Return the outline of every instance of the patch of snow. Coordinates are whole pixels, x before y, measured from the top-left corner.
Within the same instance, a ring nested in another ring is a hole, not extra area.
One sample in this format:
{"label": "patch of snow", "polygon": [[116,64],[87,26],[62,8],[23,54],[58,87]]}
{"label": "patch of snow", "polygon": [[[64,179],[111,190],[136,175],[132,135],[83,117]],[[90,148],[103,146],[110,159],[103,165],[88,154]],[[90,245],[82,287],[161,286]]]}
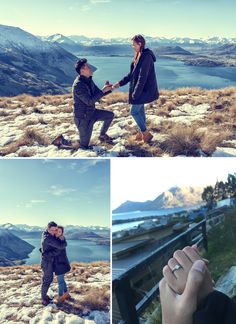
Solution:
{"label": "patch of snow", "polygon": [[217,147],[215,151],[212,155],[212,157],[236,157],[236,148],[221,147]]}

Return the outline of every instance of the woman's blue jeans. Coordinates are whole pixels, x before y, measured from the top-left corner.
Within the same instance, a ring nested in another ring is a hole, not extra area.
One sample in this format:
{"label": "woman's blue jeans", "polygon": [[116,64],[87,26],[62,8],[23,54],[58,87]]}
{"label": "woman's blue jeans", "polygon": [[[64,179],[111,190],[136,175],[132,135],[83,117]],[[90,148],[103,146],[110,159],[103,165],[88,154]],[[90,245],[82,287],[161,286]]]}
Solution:
{"label": "woman's blue jeans", "polygon": [[64,278],[64,274],[60,275],[57,276],[58,286],[59,292],[59,296],[62,296],[66,291],[67,293],[67,286]]}
{"label": "woman's blue jeans", "polygon": [[135,104],[131,106],[131,114],[138,126],[141,132],[142,130],[142,132],[146,131],[146,117],[145,113],[144,104]]}

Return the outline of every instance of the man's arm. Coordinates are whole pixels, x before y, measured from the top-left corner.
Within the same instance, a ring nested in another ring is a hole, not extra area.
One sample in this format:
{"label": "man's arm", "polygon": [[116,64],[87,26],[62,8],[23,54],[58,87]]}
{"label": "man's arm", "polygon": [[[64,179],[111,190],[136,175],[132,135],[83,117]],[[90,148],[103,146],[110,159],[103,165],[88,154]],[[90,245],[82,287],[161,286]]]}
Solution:
{"label": "man's arm", "polygon": [[62,240],[58,240],[55,238],[51,236],[50,238],[49,235],[46,239],[46,244],[52,247],[60,250],[64,249],[67,245],[66,239]]}
{"label": "man's arm", "polygon": [[235,302],[225,295],[219,291],[215,290],[215,291],[208,295],[201,305],[199,306],[197,310],[193,315],[193,323],[196,324],[234,324],[236,320],[236,306]]}
{"label": "man's arm", "polygon": [[103,91],[97,88],[99,90],[94,92],[96,93],[92,96],[91,96],[87,87],[87,86],[81,83],[79,83],[75,90],[75,96],[88,106],[94,106],[97,101],[102,98],[104,94]]}
{"label": "man's arm", "polygon": [[[99,92],[102,90],[98,88],[96,84],[94,84],[95,90],[95,95],[99,93]],[[102,94],[104,95],[102,97],[107,95],[111,93],[112,93],[111,89],[110,91],[108,91]]]}
{"label": "man's arm", "polygon": [[138,78],[137,83],[134,90],[132,95],[133,99],[137,99],[141,94],[143,91],[144,86],[147,80],[148,76],[152,61],[153,61],[152,57],[149,55],[147,55],[144,60],[140,69],[139,75]]}

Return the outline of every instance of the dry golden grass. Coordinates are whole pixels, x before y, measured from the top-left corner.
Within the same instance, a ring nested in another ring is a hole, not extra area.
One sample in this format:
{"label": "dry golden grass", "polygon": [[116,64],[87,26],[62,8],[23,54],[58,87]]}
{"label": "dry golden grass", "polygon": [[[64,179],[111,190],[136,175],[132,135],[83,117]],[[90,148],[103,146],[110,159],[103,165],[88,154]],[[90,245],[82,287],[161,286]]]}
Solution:
{"label": "dry golden grass", "polygon": [[231,133],[228,129],[221,131],[221,133],[212,131],[207,131],[204,135],[204,136],[201,140],[201,149],[205,152],[210,155],[215,151],[216,147],[221,145],[224,140],[230,139]]}
{"label": "dry golden grass", "polygon": [[203,134],[196,129],[195,129],[191,127],[184,127],[177,125],[174,129],[173,128],[161,145],[164,150],[174,156],[179,155],[192,156],[196,156],[200,153],[197,152],[199,148]]}
{"label": "dry golden grass", "polygon": [[108,311],[109,309],[110,294],[110,290],[108,286],[107,286],[99,288],[97,287],[86,287],[82,290],[81,291],[82,296],[83,294],[83,299],[80,300],[79,303],[83,308],[85,307],[91,310],[91,311],[95,310],[104,311]]}
{"label": "dry golden grass", "polygon": [[[161,90],[159,100],[145,106],[147,116],[157,116],[165,119],[161,121],[150,122],[148,126],[151,132],[160,134],[167,137],[165,143],[159,143],[155,140],[149,145],[141,145],[134,140],[133,136],[137,132],[137,128],[129,125],[124,127],[128,133],[125,137],[125,148],[132,154],[136,156],[161,156],[165,154],[174,155],[184,154],[186,151],[188,155],[195,154],[201,149],[206,153],[213,152],[216,147],[221,145],[224,140],[229,139],[234,139],[236,136],[236,87],[229,87],[231,88],[209,90],[197,88],[182,88],[174,90]],[[73,116],[73,102],[71,94],[57,96],[47,95],[39,97],[35,97],[23,95],[12,98],[0,97],[0,116],[5,122],[14,124],[14,120],[18,116],[26,115],[25,121],[19,124],[27,133],[23,135],[15,142],[5,145],[5,147],[0,149],[0,155],[5,155],[16,152],[22,146],[31,146],[35,143],[39,143],[39,145],[48,145],[51,131],[65,123],[65,131],[67,136],[74,136],[75,129],[69,129],[68,125],[74,125]],[[169,121],[171,111],[186,103],[190,104],[195,107],[201,104],[210,104],[209,113],[204,118],[192,121],[190,126]],[[101,101],[99,108],[119,110],[120,114],[114,118],[114,123],[118,122],[120,117],[130,117],[130,106],[128,103],[128,93],[116,92],[104,97]],[[19,156],[31,156],[33,151],[22,150]],[[198,128],[207,129],[206,136],[203,131],[199,140]],[[123,105],[108,108],[109,106],[119,102],[125,103]],[[121,152],[119,156],[128,156],[126,152]],[[110,150],[110,145],[104,145],[104,149]],[[29,118],[32,113],[39,118]],[[37,123],[40,123],[40,132],[37,128]],[[91,144],[97,144],[97,142]]]}
{"label": "dry golden grass", "polygon": [[[56,314],[59,310],[69,314],[74,314],[83,317],[90,314],[91,311],[101,311],[108,312],[110,308],[110,285],[109,281],[110,263],[103,261],[91,262],[93,263],[77,262],[71,264],[71,271],[66,274],[66,280],[71,297],[70,299],[60,304],[55,308],[52,309],[52,313]],[[42,308],[40,297],[40,291],[34,301],[34,306],[32,312],[28,312],[32,308],[32,304],[30,305],[25,291],[30,292],[30,289],[36,287],[40,288],[41,283],[42,271],[40,265],[22,265],[24,266],[0,267],[0,276],[6,276],[7,279],[4,284],[4,291],[2,289],[1,294],[2,298],[4,298],[4,292],[12,288],[14,291],[14,299],[21,299],[20,308],[25,307],[27,310],[28,315],[33,318],[41,307]],[[55,297],[57,293],[57,280],[55,276],[52,287]],[[101,276],[102,275],[109,275],[105,282],[102,282],[97,275]],[[17,316],[9,314],[8,320],[18,320]],[[11,304],[8,300],[8,305],[11,309],[11,306],[15,307],[15,304]],[[86,278],[83,278],[83,273]]]}
{"label": "dry golden grass", "polygon": [[128,99],[128,94],[123,92],[115,92],[110,94],[105,97],[104,98],[104,99],[106,103],[106,104],[110,105],[118,102],[122,102],[127,103]]}
{"label": "dry golden grass", "polygon": [[20,139],[14,142],[13,142],[5,147],[0,149],[0,156],[3,156],[9,154],[14,153],[22,146],[31,146],[37,143],[40,145],[49,145],[50,143],[50,141],[38,131],[31,128],[27,128],[24,133],[20,138]]}

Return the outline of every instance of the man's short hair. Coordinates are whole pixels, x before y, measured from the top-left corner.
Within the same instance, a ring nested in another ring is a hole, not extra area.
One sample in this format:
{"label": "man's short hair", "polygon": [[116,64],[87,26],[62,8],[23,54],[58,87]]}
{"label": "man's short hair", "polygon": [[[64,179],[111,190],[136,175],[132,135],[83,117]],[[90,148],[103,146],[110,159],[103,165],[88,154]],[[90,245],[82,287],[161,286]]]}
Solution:
{"label": "man's short hair", "polygon": [[87,63],[87,59],[83,58],[81,59],[80,59],[76,62],[75,67],[76,72],[79,74],[80,74],[80,71],[83,66]]}
{"label": "man's short hair", "polygon": [[53,227],[57,227],[57,224],[54,222],[52,221],[48,223],[47,227],[49,228]]}

